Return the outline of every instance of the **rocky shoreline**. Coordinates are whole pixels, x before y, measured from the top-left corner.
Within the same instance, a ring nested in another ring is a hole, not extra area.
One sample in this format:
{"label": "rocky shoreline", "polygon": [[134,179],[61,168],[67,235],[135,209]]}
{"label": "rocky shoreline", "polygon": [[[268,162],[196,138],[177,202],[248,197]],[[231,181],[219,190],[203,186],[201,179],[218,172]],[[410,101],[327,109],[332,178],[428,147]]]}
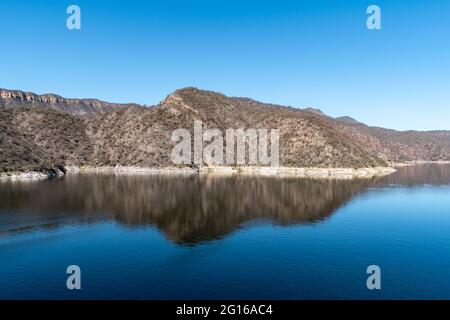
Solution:
{"label": "rocky shoreline", "polygon": [[414,165],[429,164],[450,164],[450,161],[446,161],[442,160],[438,161],[427,161],[421,160],[419,161],[415,161],[403,162],[399,163],[395,162],[390,163],[391,166],[394,167],[401,167]]}
{"label": "rocky shoreline", "polygon": [[[185,175],[207,174],[220,175],[243,175],[266,176],[292,177],[303,178],[330,179],[358,179],[369,178],[388,175],[396,171],[394,167],[354,168],[306,168],[284,167],[262,167],[244,166],[240,167],[224,166],[212,166],[195,168],[191,167],[162,167],[158,168],[144,167],[119,166],[111,167],[86,167],[66,166],[67,174],[82,173],[96,173],[134,175],[162,174]],[[46,179],[48,175],[38,172],[15,172],[17,173],[0,174],[0,180],[37,180]]]}
{"label": "rocky shoreline", "polygon": [[204,167],[200,169],[200,174],[238,174],[247,175],[272,176],[306,178],[327,179],[352,179],[371,178],[377,176],[384,176],[392,173],[396,171],[396,169],[391,167],[357,168],[359,169],[347,168],[306,168],[284,167]]}
{"label": "rocky shoreline", "polygon": [[38,180],[47,179],[47,175],[43,173],[34,171],[29,171],[25,172],[20,172],[4,173],[0,173],[0,181],[7,180],[13,180],[11,181],[18,180]]}

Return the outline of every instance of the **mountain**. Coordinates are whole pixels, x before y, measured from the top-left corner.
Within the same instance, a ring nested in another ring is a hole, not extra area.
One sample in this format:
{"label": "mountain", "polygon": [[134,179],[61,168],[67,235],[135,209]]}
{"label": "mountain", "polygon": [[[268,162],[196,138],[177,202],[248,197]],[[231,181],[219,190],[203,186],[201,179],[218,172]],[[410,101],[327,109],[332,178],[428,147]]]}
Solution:
{"label": "mountain", "polygon": [[90,138],[86,134],[83,120],[66,113],[46,108],[16,107],[0,107],[0,172],[11,171],[43,170],[54,165],[63,164],[88,164],[92,154],[92,144]]}
{"label": "mountain", "polygon": [[342,133],[348,136],[372,155],[384,160],[392,162],[427,161],[450,161],[450,131],[398,131],[377,127],[373,127],[360,123],[356,123],[337,121],[334,127]]}
{"label": "mountain", "polygon": [[110,103],[94,99],[69,99],[53,94],[46,94],[40,95],[33,93],[14,90],[0,89],[0,107],[5,106],[20,106],[47,107],[59,111],[65,112],[77,116],[99,114],[116,111],[132,106],[140,106],[136,104],[122,104]]}
{"label": "mountain", "polygon": [[193,132],[194,120],[201,120],[204,128],[217,128],[223,132],[228,128],[271,128],[280,130],[280,165],[295,167],[362,167],[385,166],[392,161],[431,160],[450,160],[450,132],[445,131],[425,132],[409,131],[403,132],[367,126],[349,118],[332,118],[315,109],[300,109],[259,102],[251,99],[228,97],[219,93],[192,88],[175,90],[156,106],[146,107],[135,104],[114,104],[91,99],[67,99],[54,95],[38,95],[16,91],[1,90],[0,111],[0,171],[38,170],[56,164],[102,166],[112,166],[116,165],[154,167],[174,166],[169,157],[175,143],[171,141],[172,132],[176,129],[183,128]]}
{"label": "mountain", "polygon": [[122,165],[152,166],[171,165],[170,152],[174,145],[170,140],[173,129],[184,128],[193,131],[194,120],[201,120],[204,128],[218,128],[223,132],[228,128],[280,128],[280,162],[282,166],[305,167],[360,167],[385,165],[385,162],[374,157],[344,135],[333,128],[324,117],[299,110],[271,104],[266,104],[245,98],[231,98],[218,93],[191,88],[185,88],[174,92],[159,104],[151,108],[132,108],[89,118],[86,122],[88,135],[92,137],[94,149],[93,165],[114,165],[118,163]]}

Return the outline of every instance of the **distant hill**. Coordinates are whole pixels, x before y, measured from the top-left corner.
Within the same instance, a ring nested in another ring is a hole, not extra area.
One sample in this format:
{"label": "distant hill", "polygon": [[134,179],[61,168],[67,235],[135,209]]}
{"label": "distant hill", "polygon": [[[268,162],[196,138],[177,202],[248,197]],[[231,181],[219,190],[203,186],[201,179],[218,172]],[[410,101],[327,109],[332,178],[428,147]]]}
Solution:
{"label": "distant hill", "polygon": [[312,108],[308,107],[309,108],[305,108],[301,110],[309,112],[323,116],[326,116],[326,114],[321,111],[322,110],[316,108]]}
{"label": "distant hill", "polygon": [[169,154],[175,144],[170,139],[173,129],[184,128],[192,131],[194,120],[201,120],[206,128],[217,128],[223,131],[227,128],[280,128],[280,165],[298,167],[361,167],[384,166],[391,161],[432,160],[450,160],[450,131],[423,132],[411,131],[403,132],[367,126],[349,117],[332,118],[315,109],[299,109],[264,103],[245,98],[228,97],[219,93],[192,88],[183,88],[175,91],[157,105],[147,108],[136,104],[115,104],[89,99],[67,99],[53,95],[40,96],[18,91],[1,90],[0,111],[0,171],[35,170],[53,164],[105,166],[121,165],[157,167],[172,165]]}
{"label": "distant hill", "polygon": [[397,162],[414,161],[450,161],[450,131],[398,131],[377,127],[373,127],[360,123],[348,123],[338,122],[335,126],[337,130],[347,135],[371,154],[387,161]]}
{"label": "distant hill", "polygon": [[346,123],[355,124],[362,124],[353,118],[348,116],[343,116],[341,117],[334,118],[338,121]]}

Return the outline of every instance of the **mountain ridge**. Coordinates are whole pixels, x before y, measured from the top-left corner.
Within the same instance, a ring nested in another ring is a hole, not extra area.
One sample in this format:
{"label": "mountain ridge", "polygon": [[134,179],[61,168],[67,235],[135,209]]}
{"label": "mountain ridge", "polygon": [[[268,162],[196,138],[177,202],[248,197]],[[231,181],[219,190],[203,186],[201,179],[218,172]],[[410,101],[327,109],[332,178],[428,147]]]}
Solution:
{"label": "mountain ridge", "polygon": [[450,161],[450,131],[398,131],[365,125],[349,117],[332,118],[315,109],[301,109],[261,102],[248,98],[227,96],[216,92],[187,87],[179,89],[168,95],[157,105],[147,107],[137,104],[115,104],[94,99],[68,99],[55,95],[37,95],[21,91],[0,89],[0,172],[38,170],[58,163],[79,166],[116,166],[166,167],[171,165],[170,154],[174,144],[171,140],[171,133],[176,129],[183,128],[192,132],[194,120],[202,120],[204,128],[217,128],[223,132],[228,128],[280,129],[280,165],[291,167],[348,168],[386,166],[390,163],[420,160],[429,161]]}
{"label": "mountain ridge", "polygon": [[69,113],[73,115],[80,116],[92,114],[97,114],[115,111],[132,106],[140,106],[139,104],[131,103],[112,103],[104,101],[98,99],[86,98],[81,99],[65,98],[59,95],[51,93],[42,94],[38,94],[31,92],[27,92],[19,90],[12,90],[0,88],[0,107],[5,106],[12,106],[16,105],[27,106],[32,106],[36,107],[41,106],[45,106],[57,110]]}

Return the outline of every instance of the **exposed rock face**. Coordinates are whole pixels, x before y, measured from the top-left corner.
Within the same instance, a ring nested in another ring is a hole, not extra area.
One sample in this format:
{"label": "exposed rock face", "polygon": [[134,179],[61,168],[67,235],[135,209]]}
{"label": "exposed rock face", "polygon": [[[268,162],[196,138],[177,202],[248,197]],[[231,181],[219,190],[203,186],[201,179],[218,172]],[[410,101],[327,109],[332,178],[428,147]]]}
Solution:
{"label": "exposed rock face", "polygon": [[139,106],[136,104],[120,104],[110,103],[94,99],[69,99],[53,94],[46,94],[40,95],[33,93],[14,90],[0,89],[0,107],[5,106],[20,106],[47,107],[55,110],[62,111],[77,116],[81,116],[105,113],[115,111],[132,106]]}

